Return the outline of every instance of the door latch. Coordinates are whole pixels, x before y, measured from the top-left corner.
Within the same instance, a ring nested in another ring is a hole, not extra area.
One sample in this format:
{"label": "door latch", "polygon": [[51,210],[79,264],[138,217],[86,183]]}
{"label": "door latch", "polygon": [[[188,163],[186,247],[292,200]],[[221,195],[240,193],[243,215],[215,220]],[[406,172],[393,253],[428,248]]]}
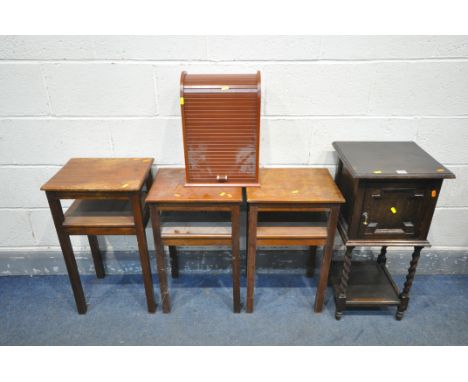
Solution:
{"label": "door latch", "polygon": [[368,224],[368,213],[366,212],[365,211],[362,215],[362,216],[364,219],[363,223],[366,227]]}

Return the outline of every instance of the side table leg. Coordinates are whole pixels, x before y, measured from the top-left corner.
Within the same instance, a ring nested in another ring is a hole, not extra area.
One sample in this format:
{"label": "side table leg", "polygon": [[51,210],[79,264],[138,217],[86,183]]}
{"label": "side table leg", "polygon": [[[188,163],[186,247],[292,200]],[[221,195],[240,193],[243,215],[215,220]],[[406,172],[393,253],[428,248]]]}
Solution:
{"label": "side table leg", "polygon": [[256,252],[257,221],[258,215],[257,206],[249,206],[249,210],[248,215],[249,215],[248,232],[248,240],[247,263],[247,284],[246,313],[253,313],[254,297],[255,272]]}
{"label": "side table leg", "polygon": [[336,299],[336,308],[335,317],[337,320],[341,319],[343,312],[346,308],[346,295],[351,267],[352,253],[354,247],[351,246],[346,248],[343,265],[342,273],[340,281],[339,291],[338,295]]}
{"label": "side table leg", "polygon": [[79,314],[85,314],[87,310],[86,302],[80,278],[69,235],[64,231],[62,226],[64,219],[64,217],[60,199],[50,193],[46,193],[59,241],[62,251],[68,274],[73,292],[76,305]]}
{"label": "side table leg", "polygon": [[232,245],[232,271],[233,293],[233,305],[234,313],[240,313],[241,308],[240,293],[240,206],[236,206],[231,209]]}
{"label": "side table leg", "polygon": [[100,279],[105,277],[105,272],[101,253],[99,247],[97,236],[93,235],[88,235],[88,239],[91,250],[94,265],[97,278],[101,278]]}
{"label": "side table leg", "polygon": [[147,242],[143,217],[143,212],[141,202],[141,197],[140,193],[136,193],[131,197],[131,201],[134,218],[136,235],[139,249],[140,261],[142,269],[147,303],[148,312],[153,313],[156,311],[156,305],[154,297],[153,283],[152,278],[150,262],[149,258]]}
{"label": "side table leg", "polygon": [[313,246],[311,247],[310,248],[310,253],[307,260],[307,264],[306,277],[311,278],[314,276],[316,260],[316,251],[317,247]]}
{"label": "side table leg", "polygon": [[382,246],[381,251],[377,259],[377,263],[385,265],[387,260],[386,255],[387,250],[387,246]]}
{"label": "side table leg", "polygon": [[415,246],[413,251],[412,258],[404,286],[403,290],[400,294],[400,304],[397,309],[396,318],[397,320],[401,320],[408,306],[409,300],[409,293],[413,282],[421,251],[423,247],[421,246]]}
{"label": "side table leg", "polygon": [[179,267],[177,251],[176,246],[169,246],[169,250],[171,269],[171,277],[174,278],[178,278],[179,276]]}
{"label": "side table leg", "polygon": [[157,269],[159,281],[163,313],[169,313],[171,309],[170,300],[168,289],[166,271],[165,258],[164,247],[162,242],[161,233],[160,214],[158,208],[154,205],[150,205],[150,211],[156,254]]}
{"label": "side table leg", "polygon": [[327,228],[327,240],[324,249],[322,262],[320,272],[319,280],[316,293],[314,311],[317,313],[321,312],[323,308],[325,292],[328,282],[329,272],[333,251],[334,242],[335,236],[339,213],[339,207],[332,207],[329,214]]}

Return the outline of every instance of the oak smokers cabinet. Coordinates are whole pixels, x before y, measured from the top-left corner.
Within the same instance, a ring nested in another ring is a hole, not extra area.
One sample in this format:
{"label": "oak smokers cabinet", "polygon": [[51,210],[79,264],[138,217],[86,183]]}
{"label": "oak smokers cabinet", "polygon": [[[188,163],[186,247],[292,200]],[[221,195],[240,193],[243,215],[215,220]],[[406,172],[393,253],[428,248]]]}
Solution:
{"label": "oak smokers cabinet", "polygon": [[[409,301],[409,294],[422,248],[430,245],[427,238],[443,179],[455,177],[453,173],[438,162],[413,142],[333,142],[339,161],[335,180],[346,200],[342,207],[338,225],[338,229],[347,248],[344,263],[334,267],[333,283],[335,291],[336,309],[336,319],[340,318],[344,309],[349,306],[365,306],[394,305],[398,306],[396,319],[401,319]],[[415,247],[403,290],[399,292],[386,267],[386,252],[388,246]],[[351,263],[352,250],[357,246],[381,247],[381,252],[376,261],[356,262]]]}
{"label": "oak smokers cabinet", "polygon": [[227,184],[234,186],[248,186],[258,185],[260,109],[261,97],[260,72],[253,74],[231,74],[227,75],[213,74],[189,74],[185,71],[181,73],[180,90],[180,100],[183,132],[186,175],[186,186],[216,186]]}

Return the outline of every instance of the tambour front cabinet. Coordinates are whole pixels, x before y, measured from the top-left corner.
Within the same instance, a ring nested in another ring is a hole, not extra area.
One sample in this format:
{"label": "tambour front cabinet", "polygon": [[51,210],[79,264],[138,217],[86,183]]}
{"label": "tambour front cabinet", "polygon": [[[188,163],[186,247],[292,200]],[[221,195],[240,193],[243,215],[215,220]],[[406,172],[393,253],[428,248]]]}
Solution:
{"label": "tambour front cabinet", "polygon": [[[455,177],[453,173],[438,162],[413,142],[333,142],[339,158],[336,182],[346,200],[346,204],[342,207],[338,227],[339,231],[347,249],[343,266],[335,269],[334,283],[337,309],[336,318],[340,318],[346,306],[398,305],[397,319],[401,319],[409,301],[409,295],[421,249],[429,244],[427,237],[443,179]],[[386,268],[386,251],[388,246],[411,246],[415,248],[403,292],[399,292]],[[380,246],[381,251],[376,263],[363,262],[351,264],[351,254],[354,246]]]}
{"label": "tambour front cabinet", "polygon": [[212,74],[190,74],[183,72],[181,76],[180,87],[180,100],[184,142],[184,149],[186,169],[186,186],[219,186],[225,184],[235,186],[258,185],[259,147],[260,113],[261,96],[260,73],[252,74],[232,74],[228,75]]}

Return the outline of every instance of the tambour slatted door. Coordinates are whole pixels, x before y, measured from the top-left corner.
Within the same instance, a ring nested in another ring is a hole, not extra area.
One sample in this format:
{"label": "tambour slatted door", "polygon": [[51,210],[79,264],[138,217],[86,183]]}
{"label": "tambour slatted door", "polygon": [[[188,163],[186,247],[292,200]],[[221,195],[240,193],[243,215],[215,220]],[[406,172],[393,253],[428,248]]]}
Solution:
{"label": "tambour slatted door", "polygon": [[220,185],[225,184],[241,186],[258,184],[259,149],[260,105],[261,96],[260,79],[260,72],[253,74],[208,75],[191,74],[183,72],[181,76],[180,100],[183,128],[186,171],[186,185]]}

